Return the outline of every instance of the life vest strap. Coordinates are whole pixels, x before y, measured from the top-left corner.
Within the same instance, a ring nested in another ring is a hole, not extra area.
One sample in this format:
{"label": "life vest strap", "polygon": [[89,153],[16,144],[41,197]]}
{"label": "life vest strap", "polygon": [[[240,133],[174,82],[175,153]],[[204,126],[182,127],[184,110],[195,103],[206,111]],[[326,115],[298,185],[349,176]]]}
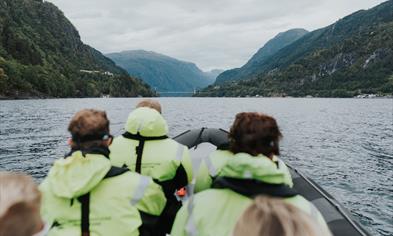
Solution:
{"label": "life vest strap", "polygon": [[84,236],[89,236],[90,234],[90,222],[89,218],[90,208],[90,193],[88,193],[79,197],[78,198],[81,204],[81,235]]}
{"label": "life vest strap", "polygon": [[[78,200],[81,204],[81,235],[84,236],[89,236],[90,234],[90,222],[89,218],[90,210],[90,192],[89,192],[77,198]],[[129,171],[129,169],[125,167],[118,167],[112,166],[105,176],[104,179],[105,179],[118,176],[128,171]],[[61,224],[56,220],[55,219],[53,223],[50,227],[50,229],[61,226]],[[73,201],[73,199],[70,200]]]}
{"label": "life vest strap", "polygon": [[167,139],[169,137],[166,135],[161,136],[153,137],[142,136],[140,133],[134,134],[127,132],[126,132],[121,135],[125,138],[141,141],[142,140],[146,141],[159,140]]}
{"label": "life vest strap", "polygon": [[69,152],[66,155],[65,153],[64,159],[66,159],[71,156],[74,152],[81,151],[83,155],[84,156],[88,154],[93,154],[102,155],[109,159],[109,157],[110,151],[108,147],[91,147],[93,148],[83,149],[73,149]]}
{"label": "life vest strap", "polygon": [[130,170],[126,167],[118,167],[112,166],[110,170],[107,173],[104,178],[104,179],[118,176]]}
{"label": "life vest strap", "polygon": [[297,191],[284,184],[275,184],[267,183],[260,181],[252,179],[245,179],[226,177],[217,177],[213,183],[212,188],[219,189],[229,189],[242,195],[250,198],[254,198],[258,195],[266,195],[274,197],[280,197],[284,198],[291,197],[298,195]]}
{"label": "life vest strap", "polygon": [[137,155],[135,168],[135,172],[139,173],[140,174],[141,172],[142,158],[145,141],[162,140],[166,139],[169,137],[165,135],[164,136],[152,137],[147,137],[143,136],[138,132],[137,134],[133,134],[128,132],[126,132],[122,134],[123,137],[129,139],[138,140],[139,142],[138,146],[135,147],[135,150]]}
{"label": "life vest strap", "polygon": [[142,160],[143,152],[145,141],[146,140],[139,140],[139,145],[135,147],[137,156],[136,160],[135,171],[136,172],[140,174],[141,174],[141,170]]}

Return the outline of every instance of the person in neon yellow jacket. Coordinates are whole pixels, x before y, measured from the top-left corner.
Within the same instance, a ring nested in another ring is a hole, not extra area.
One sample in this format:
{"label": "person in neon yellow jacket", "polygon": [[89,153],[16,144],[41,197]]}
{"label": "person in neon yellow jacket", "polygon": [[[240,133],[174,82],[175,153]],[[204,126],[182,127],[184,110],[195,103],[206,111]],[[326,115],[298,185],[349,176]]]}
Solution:
{"label": "person in neon yellow jacket", "polygon": [[226,160],[212,185],[212,189],[205,190],[192,196],[184,206],[179,210],[172,229],[171,236],[185,236],[197,235],[201,236],[214,235],[230,235],[238,219],[246,208],[252,204],[252,199],[260,194],[280,198],[284,201],[295,206],[304,211],[317,221],[323,229],[328,230],[328,226],[319,211],[308,201],[291,188],[292,181],[288,180],[287,169],[273,162],[273,156],[279,156],[279,142],[281,134],[274,118],[258,113],[238,113],[231,128],[229,136],[230,140],[230,150],[234,155]]}
{"label": "person in neon yellow jacket", "polygon": [[167,136],[168,128],[166,121],[160,113],[161,109],[158,102],[150,100],[144,100],[138,105],[136,109],[129,114],[125,127],[126,132],[122,135],[115,138],[110,148],[111,152],[110,158],[113,165],[118,167],[127,166],[130,170],[144,175],[151,176],[155,182],[161,185],[167,198],[167,205],[160,219],[160,225],[159,230],[162,235],[170,232],[176,213],[181,206],[181,202],[175,195],[176,192],[189,184],[192,179],[192,166],[189,151],[187,147],[175,141]]}
{"label": "person in neon yellow jacket", "polygon": [[82,110],[72,118],[68,129],[72,135],[70,142],[72,150],[65,158],[57,160],[40,186],[42,194],[42,202],[41,213],[46,222],[51,226],[48,235],[55,236],[92,235],[96,236],[117,235],[155,235],[156,223],[166,204],[166,199],[160,186],[154,183],[152,178],[133,173],[126,168],[113,167],[110,163],[108,146],[112,139],[109,133],[109,122],[105,112],[94,110]]}
{"label": "person in neon yellow jacket", "polygon": [[[219,148],[211,153],[211,154],[202,160],[196,179],[195,192],[200,192],[207,189],[211,188],[214,180],[216,179],[222,168],[227,162],[229,160],[235,156],[230,150],[222,149],[224,148]],[[285,174],[285,178],[286,178],[285,182],[289,187],[293,187],[292,178],[288,168],[283,161],[274,155],[272,159],[276,164]]]}

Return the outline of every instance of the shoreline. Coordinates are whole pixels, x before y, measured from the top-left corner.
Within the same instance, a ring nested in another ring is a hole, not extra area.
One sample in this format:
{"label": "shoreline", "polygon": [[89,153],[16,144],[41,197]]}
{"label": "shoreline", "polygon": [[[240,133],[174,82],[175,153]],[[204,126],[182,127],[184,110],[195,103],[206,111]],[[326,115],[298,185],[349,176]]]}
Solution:
{"label": "shoreline", "polygon": [[[194,97],[190,96],[182,97],[170,97],[164,96],[166,97],[142,97],[145,98],[196,98],[194,99],[203,98],[237,98],[242,99],[247,98],[262,99],[266,98],[271,99],[269,98],[296,99],[350,99],[365,100],[386,99],[393,99],[393,96],[368,97],[361,98],[357,97],[303,97],[269,97],[251,97],[253,96],[247,97]],[[120,98],[118,99],[125,98],[143,98],[141,97],[29,97],[4,97],[0,96],[0,101],[7,101],[28,100],[46,100],[67,99],[99,99],[97,98],[105,99]]]}

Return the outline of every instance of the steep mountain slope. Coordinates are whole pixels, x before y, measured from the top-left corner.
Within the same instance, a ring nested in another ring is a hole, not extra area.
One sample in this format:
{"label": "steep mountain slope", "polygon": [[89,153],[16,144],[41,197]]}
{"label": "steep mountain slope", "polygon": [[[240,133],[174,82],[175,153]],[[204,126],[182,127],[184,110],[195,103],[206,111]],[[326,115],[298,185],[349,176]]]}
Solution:
{"label": "steep mountain slope", "polygon": [[261,48],[258,51],[245,65],[240,68],[229,70],[224,72],[217,77],[216,84],[221,84],[229,81],[246,79],[255,74],[259,72],[260,65],[264,64],[269,57],[273,55],[281,49],[289,45],[305,35],[309,32],[304,29],[292,29],[285,32],[280,33],[270,40]]}
{"label": "steep mountain slope", "polygon": [[301,96],[310,95],[324,97],[348,97],[363,93],[393,94],[393,0],[389,0],[369,10],[358,11],[346,17],[327,27],[309,33],[300,39],[280,50],[259,66],[259,72],[249,76],[249,80],[229,83],[221,86],[211,86],[204,91],[203,95],[220,96],[242,96],[251,95],[274,96]]}
{"label": "steep mountain slope", "polygon": [[214,82],[209,76],[199,69],[195,64],[178,60],[164,55],[153,52],[141,50],[134,50],[130,51],[126,51],[118,53],[107,54],[107,56],[117,63],[116,64],[128,71],[129,74],[143,80],[148,84],[159,92],[176,91],[192,91],[195,89],[203,88]]}
{"label": "steep mountain slope", "polygon": [[118,67],[109,59],[96,50],[82,43],[78,32],[75,28],[59,9],[51,3],[38,0],[0,0],[0,97],[62,97],[85,96],[98,96],[102,94],[109,94],[116,96],[153,95],[150,89],[140,81],[129,77],[126,71]]}

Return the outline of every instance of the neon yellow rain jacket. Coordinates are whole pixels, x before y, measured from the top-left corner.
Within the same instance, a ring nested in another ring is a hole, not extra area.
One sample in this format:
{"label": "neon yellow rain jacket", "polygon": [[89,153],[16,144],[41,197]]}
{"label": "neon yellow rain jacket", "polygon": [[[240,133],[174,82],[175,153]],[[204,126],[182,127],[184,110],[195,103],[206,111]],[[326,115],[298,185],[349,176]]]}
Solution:
{"label": "neon yellow rain jacket", "polygon": [[111,152],[110,157],[112,164],[119,167],[126,166],[131,170],[152,177],[154,181],[162,186],[168,202],[160,221],[162,227],[161,231],[169,233],[175,216],[182,203],[176,199],[175,194],[176,190],[186,186],[192,181],[192,166],[189,151],[187,147],[167,137],[168,127],[166,122],[160,113],[150,108],[142,107],[136,109],[130,113],[125,126],[126,132],[121,136],[115,138],[110,148]]}
{"label": "neon yellow rain jacket", "polygon": [[113,168],[108,158],[99,151],[95,151],[90,154],[83,155],[81,151],[75,151],[68,158],[56,160],[47,177],[40,186],[43,198],[41,211],[43,217],[51,226],[48,236],[80,236],[82,231],[89,231],[91,236],[101,236],[114,235],[121,236],[138,235],[142,232],[148,232],[153,225],[144,225],[141,216],[145,215],[151,218],[157,218],[163,210],[166,200],[160,186],[154,183],[152,179],[129,171],[125,168]]}
{"label": "neon yellow rain jacket", "polygon": [[[126,166],[132,171],[139,172],[144,175],[150,176],[159,182],[162,182],[175,179],[178,171],[184,172],[183,179],[176,180],[181,182],[180,187],[187,185],[192,180],[192,171],[190,155],[187,147],[167,137],[168,128],[166,122],[159,112],[153,109],[143,107],[136,109],[130,113],[125,127],[126,133],[119,137],[115,138],[110,148],[111,153],[110,158],[113,165],[119,167]],[[142,152],[142,156],[138,157],[138,152]],[[143,142],[143,146],[139,145]],[[181,171],[180,169],[185,169]]]}
{"label": "neon yellow rain jacket", "polygon": [[[276,164],[268,158],[262,155],[255,157],[245,153],[238,153],[228,160],[219,173],[217,178],[213,183],[213,188],[198,193],[185,205],[180,210],[177,215],[172,229],[171,236],[189,236],[193,235],[204,236],[221,235],[223,236],[230,235],[238,219],[246,208],[252,203],[252,197],[260,194],[264,194],[272,196],[281,197],[287,202],[296,206],[308,213],[319,222],[327,230],[327,225],[319,211],[308,201],[301,196],[296,194],[289,186],[286,170],[278,168]],[[271,187],[281,190],[273,195],[267,189]]]}
{"label": "neon yellow rain jacket", "polygon": [[[196,180],[195,192],[199,192],[210,188],[214,180],[219,174],[222,168],[227,162],[229,160],[234,157],[233,153],[227,150],[222,150],[218,149],[202,160]],[[283,161],[276,156],[274,156],[272,161],[277,165],[277,167],[285,173],[285,182],[289,187],[293,187],[292,179],[288,168]]]}

